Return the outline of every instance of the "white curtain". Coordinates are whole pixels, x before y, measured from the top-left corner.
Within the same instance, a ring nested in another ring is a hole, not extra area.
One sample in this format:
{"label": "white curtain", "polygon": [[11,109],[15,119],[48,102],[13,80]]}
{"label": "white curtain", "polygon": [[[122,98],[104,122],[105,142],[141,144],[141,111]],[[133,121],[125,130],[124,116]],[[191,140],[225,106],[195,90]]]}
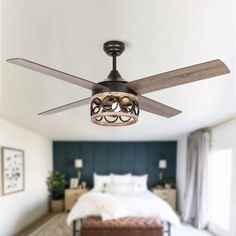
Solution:
{"label": "white curtain", "polygon": [[185,191],[184,202],[183,221],[187,223],[191,223],[195,227],[199,229],[203,229],[207,227],[209,221],[208,214],[208,159],[210,140],[210,136],[209,132],[199,131],[192,134],[188,137],[187,155],[186,172],[186,187]]}

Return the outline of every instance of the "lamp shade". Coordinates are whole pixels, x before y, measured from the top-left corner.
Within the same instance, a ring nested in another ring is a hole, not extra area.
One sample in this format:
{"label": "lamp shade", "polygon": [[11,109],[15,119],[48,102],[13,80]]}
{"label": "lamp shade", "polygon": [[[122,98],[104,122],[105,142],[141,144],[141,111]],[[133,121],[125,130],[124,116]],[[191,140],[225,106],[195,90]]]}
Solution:
{"label": "lamp shade", "polygon": [[83,161],[80,159],[76,159],[75,162],[75,167],[79,168],[83,167]]}
{"label": "lamp shade", "polygon": [[167,161],[165,160],[159,160],[159,168],[162,169],[166,169],[167,167]]}

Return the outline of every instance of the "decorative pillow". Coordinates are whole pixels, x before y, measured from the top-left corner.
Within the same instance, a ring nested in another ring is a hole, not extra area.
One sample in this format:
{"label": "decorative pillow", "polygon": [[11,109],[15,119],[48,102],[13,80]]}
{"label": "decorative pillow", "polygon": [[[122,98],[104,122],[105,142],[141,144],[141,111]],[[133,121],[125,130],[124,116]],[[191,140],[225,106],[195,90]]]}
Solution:
{"label": "decorative pillow", "polygon": [[120,193],[118,194],[123,193],[121,194],[126,193],[135,193],[136,189],[136,188],[135,184],[131,183],[116,183],[110,182],[112,183],[107,184],[106,188],[106,192],[109,193]]}
{"label": "decorative pillow", "polygon": [[132,177],[130,173],[128,174],[121,175],[111,174],[111,182],[114,183],[131,183],[132,181]]}
{"label": "decorative pillow", "polygon": [[111,182],[111,176],[109,175],[97,175],[95,172],[94,174],[94,185],[93,190],[101,192],[104,192],[105,190],[106,185]]}
{"label": "decorative pillow", "polygon": [[143,192],[148,190],[147,183],[148,176],[146,173],[145,175],[139,176],[132,176],[132,183],[135,184],[135,191],[138,192]]}

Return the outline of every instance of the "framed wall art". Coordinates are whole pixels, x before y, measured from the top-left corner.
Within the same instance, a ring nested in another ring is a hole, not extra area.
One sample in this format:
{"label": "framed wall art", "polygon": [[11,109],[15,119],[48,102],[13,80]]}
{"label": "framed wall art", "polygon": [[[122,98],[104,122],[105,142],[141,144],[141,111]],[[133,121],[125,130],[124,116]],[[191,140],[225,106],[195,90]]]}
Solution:
{"label": "framed wall art", "polygon": [[70,181],[70,187],[71,189],[78,188],[78,184],[79,184],[78,178],[71,178]]}
{"label": "framed wall art", "polygon": [[2,190],[3,195],[6,195],[22,191],[24,191],[24,187],[25,182],[24,175],[24,151],[22,150],[6,147],[2,147],[1,149],[2,169]]}

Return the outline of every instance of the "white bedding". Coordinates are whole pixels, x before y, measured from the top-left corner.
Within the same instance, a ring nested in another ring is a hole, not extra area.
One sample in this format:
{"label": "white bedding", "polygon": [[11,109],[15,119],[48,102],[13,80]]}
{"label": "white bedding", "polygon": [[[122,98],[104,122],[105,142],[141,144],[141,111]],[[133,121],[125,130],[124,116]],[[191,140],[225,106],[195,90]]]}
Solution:
{"label": "white bedding", "polygon": [[101,216],[103,220],[116,219],[123,217],[130,216],[157,217],[174,225],[179,225],[179,218],[169,205],[164,201],[149,191],[142,192],[138,193],[125,193],[121,194],[107,193],[101,193],[92,190],[82,196],[72,209],[67,219],[67,223],[70,224],[75,220],[85,218],[89,216]]}

